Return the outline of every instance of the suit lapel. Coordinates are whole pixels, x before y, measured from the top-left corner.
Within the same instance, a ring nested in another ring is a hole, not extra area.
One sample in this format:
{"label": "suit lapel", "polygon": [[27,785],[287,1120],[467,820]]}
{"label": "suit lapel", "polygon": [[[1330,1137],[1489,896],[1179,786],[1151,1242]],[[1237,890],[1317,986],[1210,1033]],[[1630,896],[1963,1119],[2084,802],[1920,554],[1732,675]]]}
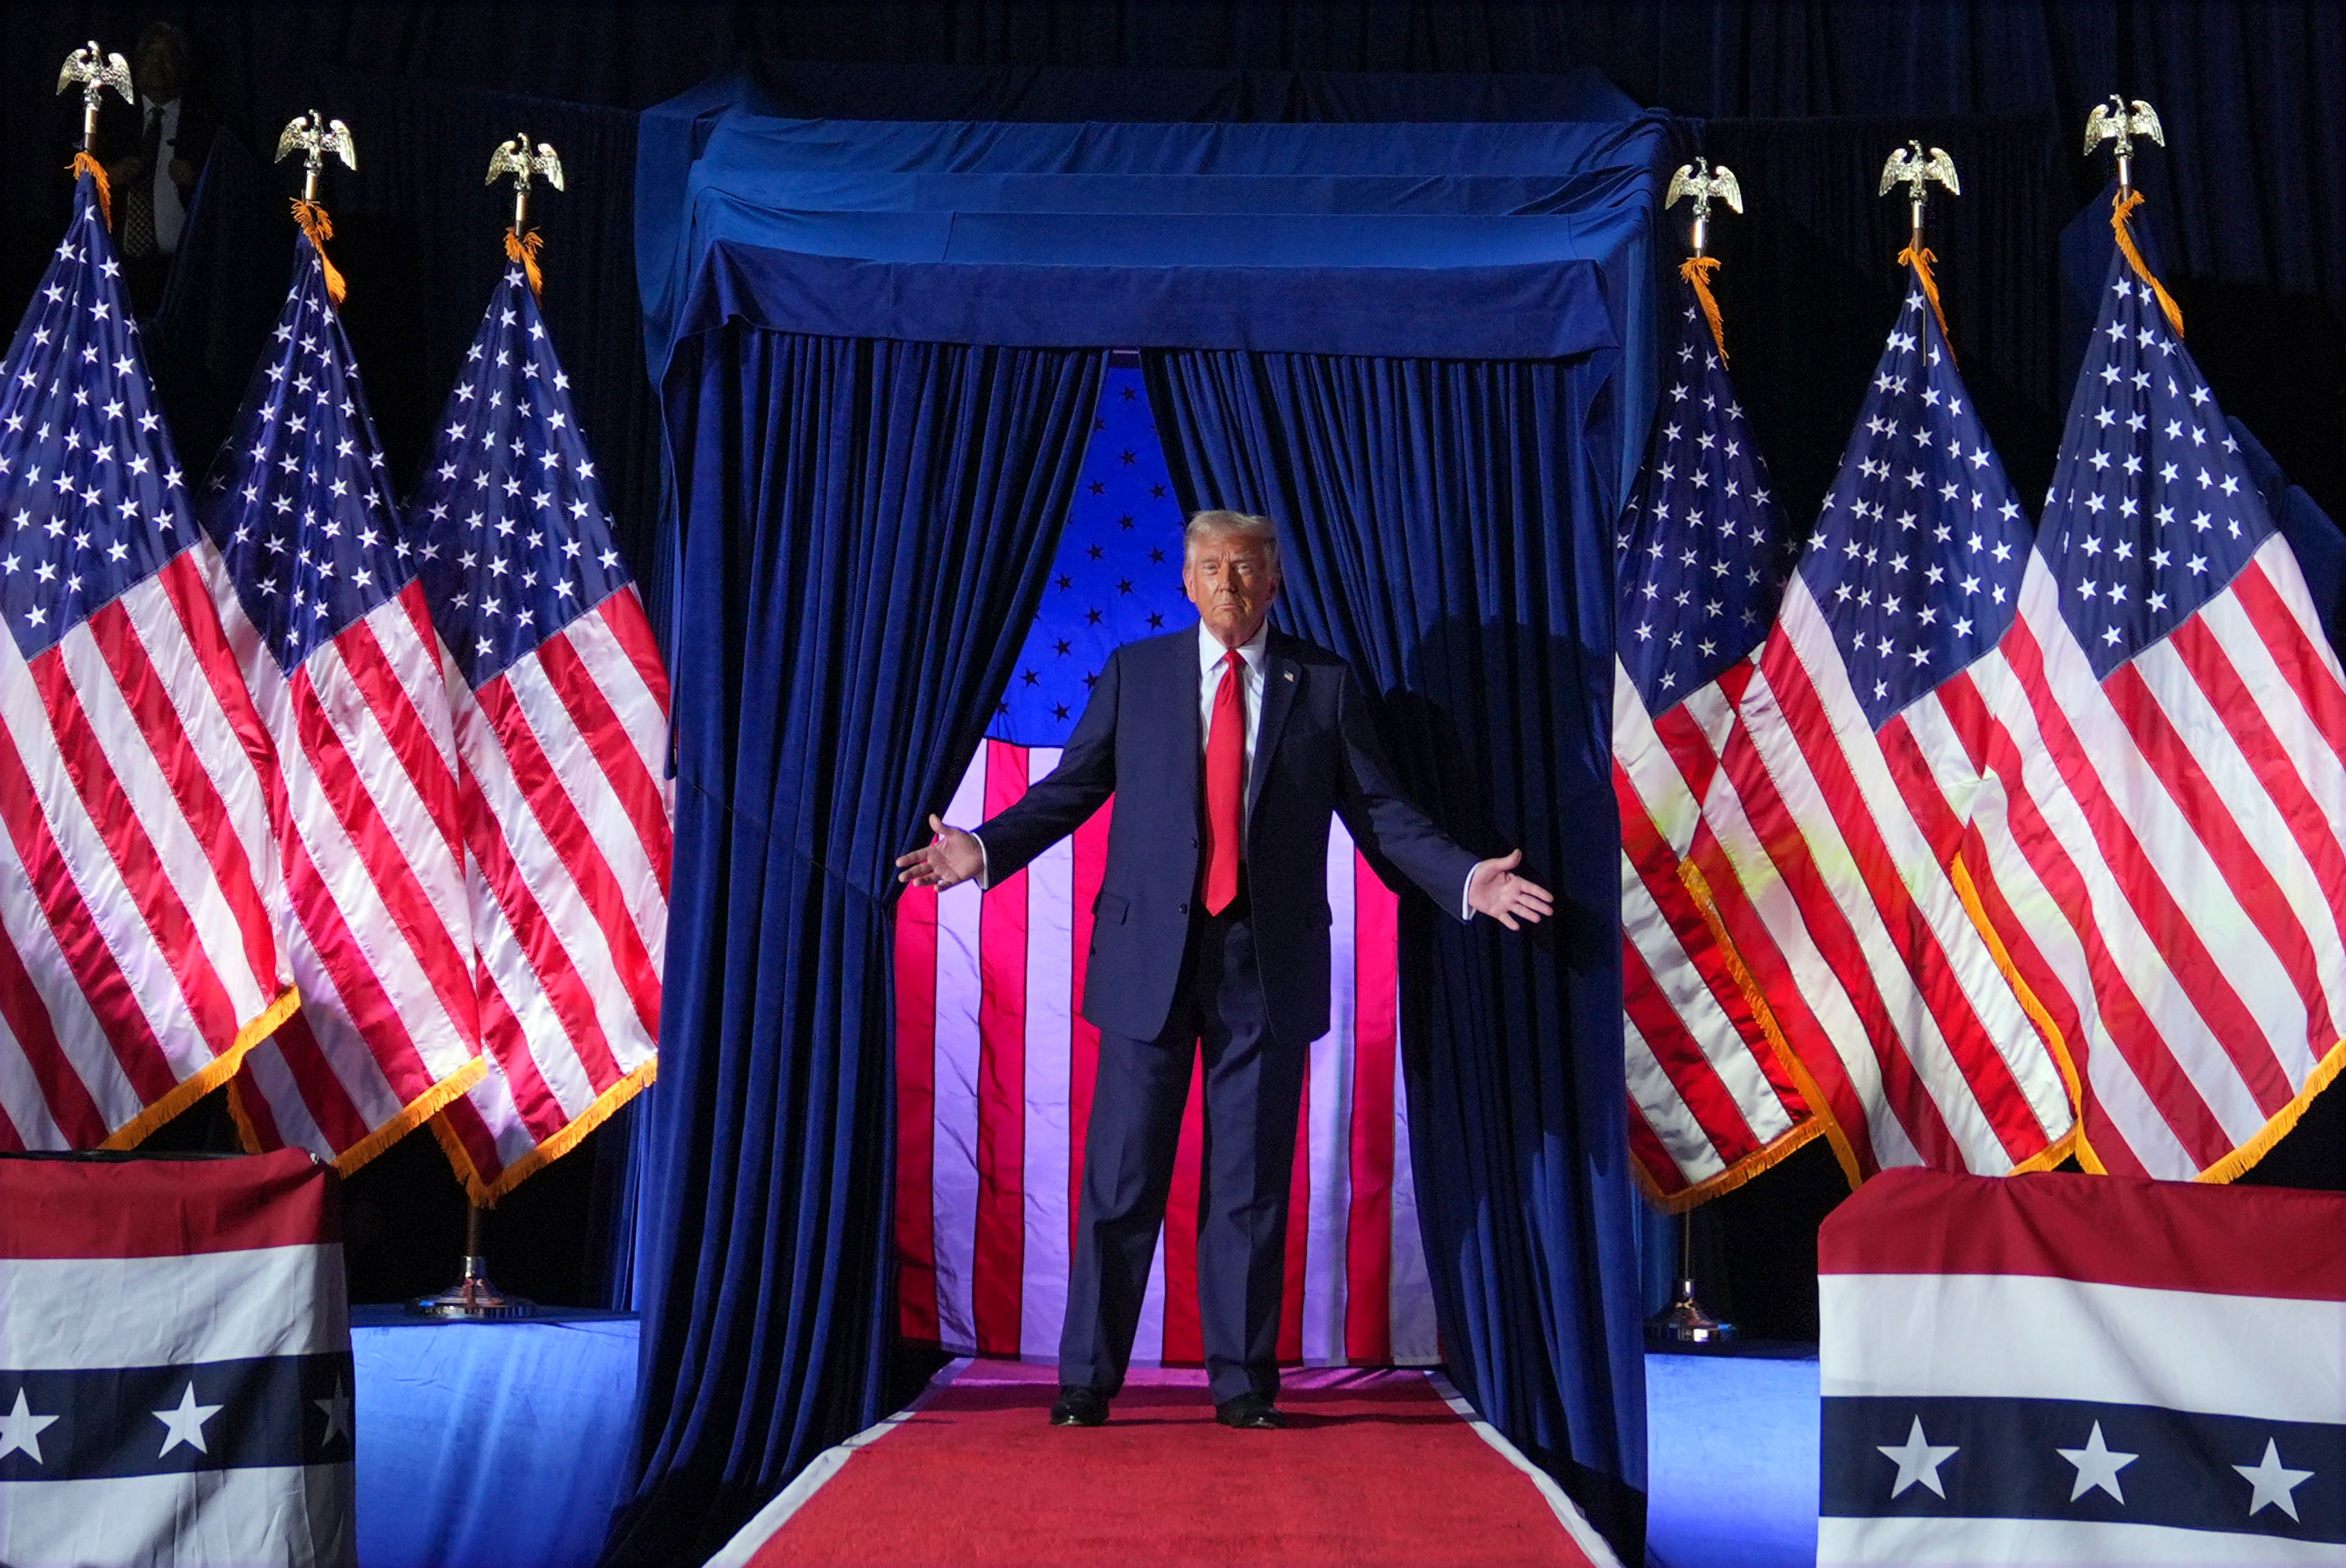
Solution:
{"label": "suit lapel", "polygon": [[1246,811],[1250,822],[1300,679],[1297,662],[1283,652],[1281,636],[1274,631],[1267,641],[1264,657],[1262,710],[1258,727],[1254,760],[1249,781]]}
{"label": "suit lapel", "polygon": [[1202,759],[1205,739],[1198,692],[1199,677],[1198,646],[1194,632],[1190,636],[1169,639],[1170,647],[1162,676],[1170,695],[1178,698],[1185,717],[1180,728],[1187,738],[1178,765],[1186,776],[1179,796],[1198,803],[1202,812]]}

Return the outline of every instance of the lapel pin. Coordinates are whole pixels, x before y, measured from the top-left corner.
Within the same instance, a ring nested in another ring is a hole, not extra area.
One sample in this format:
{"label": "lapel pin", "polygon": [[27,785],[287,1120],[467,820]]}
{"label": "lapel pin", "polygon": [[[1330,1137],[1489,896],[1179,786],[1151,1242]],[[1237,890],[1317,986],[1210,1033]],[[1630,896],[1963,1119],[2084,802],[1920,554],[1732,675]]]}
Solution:
{"label": "lapel pin", "polygon": [[1293,670],[1283,670],[1281,673],[1284,679],[1290,682],[1294,681],[1296,677]]}

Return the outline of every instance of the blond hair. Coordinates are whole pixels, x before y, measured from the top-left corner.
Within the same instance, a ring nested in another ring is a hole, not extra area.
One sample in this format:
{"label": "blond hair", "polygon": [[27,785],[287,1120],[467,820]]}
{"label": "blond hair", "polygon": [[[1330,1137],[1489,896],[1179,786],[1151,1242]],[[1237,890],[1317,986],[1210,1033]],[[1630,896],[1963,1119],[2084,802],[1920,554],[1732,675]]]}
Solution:
{"label": "blond hair", "polygon": [[1185,563],[1194,556],[1197,547],[1209,536],[1235,536],[1250,540],[1260,545],[1274,579],[1282,575],[1279,538],[1275,523],[1268,517],[1211,507],[1193,514],[1185,527]]}

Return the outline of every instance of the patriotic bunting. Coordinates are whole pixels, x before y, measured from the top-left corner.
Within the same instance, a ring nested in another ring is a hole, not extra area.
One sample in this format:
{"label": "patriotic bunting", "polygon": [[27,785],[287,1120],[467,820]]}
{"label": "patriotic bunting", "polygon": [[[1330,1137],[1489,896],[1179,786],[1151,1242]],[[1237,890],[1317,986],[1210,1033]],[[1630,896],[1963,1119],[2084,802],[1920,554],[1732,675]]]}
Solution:
{"label": "patriotic bunting", "polygon": [[2337,1194],[2052,1174],[1997,1182],[1938,1172],[1900,1171],[1872,1183],[1827,1218],[1819,1239],[1822,1468],[1816,1561],[1821,1564],[2079,1565],[2337,1563],[2346,1556],[2346,1198]]}
{"label": "patriotic bunting", "polygon": [[6,1334],[0,1337],[0,1562],[29,1568],[70,1564],[170,1564],[174,1568],[350,1568],[357,1563],[354,1459],[358,1422],[335,1177],[299,1152],[255,1158],[102,1161],[0,1160],[0,1302],[6,1305]]}

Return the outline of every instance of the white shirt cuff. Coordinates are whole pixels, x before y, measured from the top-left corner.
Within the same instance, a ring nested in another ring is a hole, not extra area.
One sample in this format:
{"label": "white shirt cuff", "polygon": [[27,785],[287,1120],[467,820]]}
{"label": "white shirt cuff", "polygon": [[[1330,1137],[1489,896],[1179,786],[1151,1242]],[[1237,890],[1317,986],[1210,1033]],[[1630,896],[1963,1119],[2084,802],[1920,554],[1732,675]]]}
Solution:
{"label": "white shirt cuff", "polygon": [[1462,920],[1471,922],[1475,913],[1471,902],[1471,891],[1475,876],[1487,861],[1478,861],[1470,870],[1462,890],[1460,909]]}
{"label": "white shirt cuff", "polygon": [[981,852],[981,870],[976,879],[977,883],[982,890],[989,889],[991,884],[990,861],[983,838],[973,832],[972,836],[975,839],[979,845]]}

